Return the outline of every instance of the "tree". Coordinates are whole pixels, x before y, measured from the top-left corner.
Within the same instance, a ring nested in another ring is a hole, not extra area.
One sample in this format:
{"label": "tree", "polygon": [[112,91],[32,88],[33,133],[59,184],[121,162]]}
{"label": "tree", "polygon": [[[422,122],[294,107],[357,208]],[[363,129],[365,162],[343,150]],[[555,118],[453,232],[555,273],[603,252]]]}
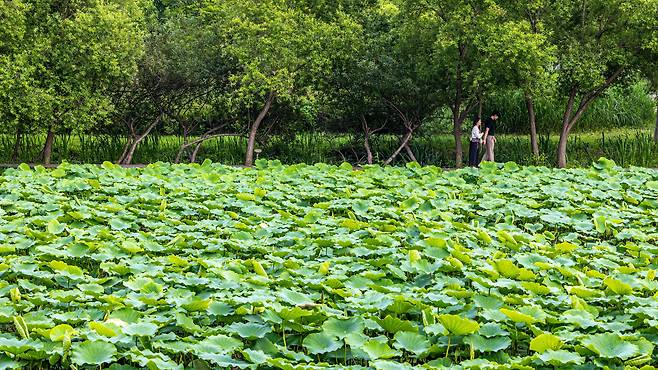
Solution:
{"label": "tree", "polygon": [[[79,131],[108,118],[112,108],[108,92],[117,82],[132,75],[136,68],[136,61],[142,50],[140,22],[143,4],[135,0],[109,1],[88,0],[74,3],[44,0],[27,2],[30,10],[23,13],[22,28],[12,28],[19,43],[21,52],[5,59],[5,70],[9,61],[13,62],[17,79],[8,83],[8,91],[25,94],[26,98],[18,100],[12,109],[14,121],[18,122],[17,139],[26,125],[46,129],[47,135],[41,156],[44,163],[50,163],[53,144],[56,133],[64,131]],[[23,6],[5,2],[3,6],[3,15],[8,14],[4,10]]]}
{"label": "tree", "polygon": [[0,22],[2,26],[0,30],[0,119],[5,130],[15,130],[15,142],[11,160],[14,161],[18,160],[22,139],[29,123],[36,121],[47,111],[49,104],[49,92],[38,84],[38,64],[33,62],[38,59],[41,49],[38,44],[31,47],[30,42],[29,23],[29,15],[33,10],[29,3],[19,1],[5,2],[0,2]]}
{"label": "tree", "polygon": [[[425,79],[438,81],[443,103],[449,107],[452,113],[453,131],[455,142],[455,165],[461,168],[463,155],[462,142],[462,129],[463,123],[481,103],[485,94],[495,87],[500,87],[511,80],[510,76],[520,76],[516,79],[529,79],[545,58],[546,52],[542,50],[543,36],[533,33],[527,22],[509,18],[500,4],[487,0],[459,0],[446,2],[437,0],[409,0],[406,12],[409,16],[407,33],[414,39],[413,45],[423,45],[424,53],[418,53],[419,67],[424,73]],[[515,64],[519,69],[509,68]]]}
{"label": "tree", "polygon": [[332,61],[348,49],[355,25],[347,16],[339,11],[328,20],[317,9],[302,2],[279,0],[255,1],[229,0],[206,7],[201,11],[216,38],[215,44],[224,46],[216,51],[221,54],[221,59],[229,61],[239,67],[232,70],[228,77],[230,87],[227,91],[226,99],[231,110],[253,113],[256,117],[249,123],[245,166],[253,165],[255,147],[259,129],[275,104],[280,103],[295,107],[307,106],[318,100],[317,96],[322,92],[323,82],[331,72]]}
{"label": "tree", "polygon": [[557,165],[562,168],[567,166],[567,146],[569,134],[590,105],[612,85],[618,83],[626,76],[630,75],[644,63],[651,63],[649,57],[655,61],[656,41],[656,30],[658,26],[658,0],[637,1],[633,0],[601,0],[593,1],[571,0],[558,0],[551,8],[550,19],[547,23],[553,42],[559,50],[557,64],[558,82],[567,96],[557,153]]}
{"label": "tree", "polygon": [[[333,74],[335,97],[344,119],[363,132],[363,143],[366,153],[366,160],[370,165],[374,160],[369,139],[373,134],[384,130],[400,135],[399,143],[394,151],[383,161],[384,166],[393,163],[404,149],[411,160],[417,160],[410,146],[414,135],[428,117],[435,112],[440,103],[436,81],[425,77],[417,62],[419,56],[427,51],[418,46],[411,33],[406,33],[408,25],[402,9],[394,2],[382,1],[365,8],[357,17],[361,25],[361,31],[356,50]],[[376,126],[371,126],[373,122],[377,122]]]}
{"label": "tree", "polygon": [[550,6],[549,0],[532,0],[521,3],[513,1],[500,1],[506,11],[508,20],[505,38],[499,38],[493,41],[497,48],[508,49],[508,54],[498,61],[498,72],[511,88],[520,88],[523,92],[529,121],[531,149],[534,156],[539,156],[539,150],[534,97],[551,91],[555,81],[552,71],[555,64],[555,58],[556,48],[549,42],[544,21],[544,17]]}

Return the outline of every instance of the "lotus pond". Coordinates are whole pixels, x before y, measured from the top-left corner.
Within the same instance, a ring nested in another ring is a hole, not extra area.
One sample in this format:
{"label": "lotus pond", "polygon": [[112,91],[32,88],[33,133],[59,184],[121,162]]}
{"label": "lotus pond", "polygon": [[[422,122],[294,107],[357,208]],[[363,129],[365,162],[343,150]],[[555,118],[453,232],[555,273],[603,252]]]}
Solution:
{"label": "lotus pond", "polygon": [[64,164],[52,171],[24,166],[0,174],[0,368],[231,369],[259,368],[310,369],[331,367],[384,369],[431,368],[648,368],[658,362],[658,281],[658,171],[638,168],[622,169],[603,159],[590,168],[565,170],[486,164],[482,168],[445,172],[437,168],[410,165],[405,168],[368,167],[354,172],[350,166],[307,165],[283,166],[276,162],[259,161],[254,169],[238,169],[206,162],[202,165],[153,164],[143,169],[122,169],[108,163],[101,166]]}

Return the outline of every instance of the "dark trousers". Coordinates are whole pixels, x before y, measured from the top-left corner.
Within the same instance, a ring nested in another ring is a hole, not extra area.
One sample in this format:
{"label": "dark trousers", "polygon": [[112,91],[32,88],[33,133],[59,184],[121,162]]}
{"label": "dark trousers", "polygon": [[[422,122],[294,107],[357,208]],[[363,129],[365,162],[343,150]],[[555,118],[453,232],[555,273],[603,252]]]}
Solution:
{"label": "dark trousers", "polygon": [[469,160],[468,165],[474,167],[478,166],[479,151],[479,147],[480,143],[471,141],[470,143],[469,152]]}

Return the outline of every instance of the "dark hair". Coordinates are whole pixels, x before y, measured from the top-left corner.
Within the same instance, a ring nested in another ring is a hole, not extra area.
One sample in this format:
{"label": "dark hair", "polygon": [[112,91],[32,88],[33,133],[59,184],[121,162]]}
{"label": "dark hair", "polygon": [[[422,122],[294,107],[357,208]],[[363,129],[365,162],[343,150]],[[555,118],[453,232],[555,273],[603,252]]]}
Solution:
{"label": "dark hair", "polygon": [[481,117],[477,116],[476,116],[473,121],[473,125],[475,126],[478,122],[479,121],[481,121]]}
{"label": "dark hair", "polygon": [[492,116],[496,116],[500,117],[501,115],[499,111],[495,111],[490,115]]}

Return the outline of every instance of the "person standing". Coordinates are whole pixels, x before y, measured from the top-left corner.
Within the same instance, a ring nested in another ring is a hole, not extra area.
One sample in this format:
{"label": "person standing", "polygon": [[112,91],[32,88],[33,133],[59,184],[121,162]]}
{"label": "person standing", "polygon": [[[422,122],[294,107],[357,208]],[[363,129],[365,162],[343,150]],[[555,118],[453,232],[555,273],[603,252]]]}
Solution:
{"label": "person standing", "polygon": [[494,112],[490,117],[485,120],[484,137],[485,153],[481,161],[486,161],[495,162],[495,157],[494,153],[496,140],[496,122],[500,116],[500,112]]}
{"label": "person standing", "polygon": [[468,166],[475,167],[479,165],[478,158],[480,144],[483,142],[483,134],[480,129],[482,121],[478,116],[474,121],[473,129],[471,133],[469,151],[469,159]]}

